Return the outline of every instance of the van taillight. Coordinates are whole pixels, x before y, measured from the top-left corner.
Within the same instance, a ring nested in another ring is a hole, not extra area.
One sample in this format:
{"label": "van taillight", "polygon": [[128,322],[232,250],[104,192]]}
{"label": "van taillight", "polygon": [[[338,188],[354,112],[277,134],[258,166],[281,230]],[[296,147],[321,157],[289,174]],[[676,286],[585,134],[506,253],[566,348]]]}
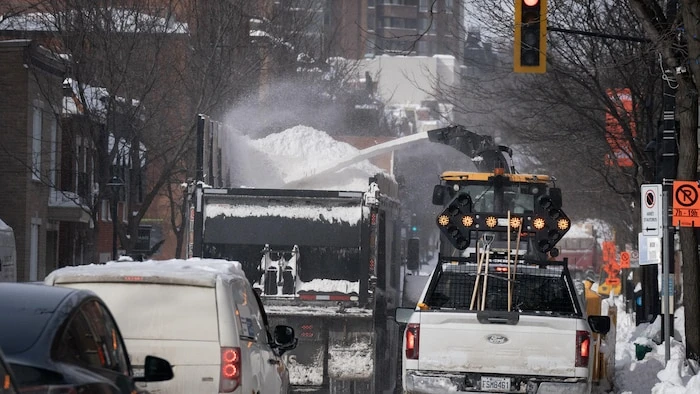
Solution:
{"label": "van taillight", "polygon": [[587,367],[589,363],[590,347],[590,332],[582,330],[578,330],[576,336],[576,367]]}
{"label": "van taillight", "polygon": [[420,325],[417,323],[409,323],[406,330],[406,359],[419,359],[419,341]]}
{"label": "van taillight", "polygon": [[241,352],[239,347],[221,347],[221,360],[220,383],[219,392],[226,393],[232,392],[241,384]]}

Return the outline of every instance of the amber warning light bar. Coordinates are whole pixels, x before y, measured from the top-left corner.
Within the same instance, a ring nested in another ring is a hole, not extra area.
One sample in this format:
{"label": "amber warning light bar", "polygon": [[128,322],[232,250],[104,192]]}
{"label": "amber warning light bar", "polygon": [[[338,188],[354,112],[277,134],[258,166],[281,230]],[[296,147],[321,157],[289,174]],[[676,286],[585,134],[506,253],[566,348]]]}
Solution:
{"label": "amber warning light bar", "polygon": [[436,221],[439,228],[456,249],[465,250],[469,245],[472,231],[485,231],[496,232],[519,231],[534,234],[539,250],[545,253],[549,252],[570,228],[570,220],[562,210],[553,206],[552,200],[547,196],[541,197],[533,214],[523,215],[512,215],[508,218],[508,213],[480,212],[472,212],[472,200],[468,193],[460,192],[438,216]]}

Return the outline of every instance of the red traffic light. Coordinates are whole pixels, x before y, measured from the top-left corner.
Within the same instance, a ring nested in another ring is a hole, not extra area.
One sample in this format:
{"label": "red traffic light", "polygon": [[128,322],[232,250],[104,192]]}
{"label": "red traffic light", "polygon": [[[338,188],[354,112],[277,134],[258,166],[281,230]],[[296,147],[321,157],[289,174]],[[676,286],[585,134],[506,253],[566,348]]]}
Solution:
{"label": "red traffic light", "polygon": [[525,5],[530,7],[535,6],[539,3],[539,0],[523,0],[523,2]]}

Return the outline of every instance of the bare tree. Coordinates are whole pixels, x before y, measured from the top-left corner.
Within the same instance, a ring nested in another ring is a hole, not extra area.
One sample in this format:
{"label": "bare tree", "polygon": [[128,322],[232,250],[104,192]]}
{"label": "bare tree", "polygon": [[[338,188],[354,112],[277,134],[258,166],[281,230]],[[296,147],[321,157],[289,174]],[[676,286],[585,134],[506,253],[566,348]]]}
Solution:
{"label": "bare tree", "polygon": [[[675,105],[680,127],[678,145],[679,151],[676,180],[697,180],[698,152],[698,91],[700,91],[700,38],[700,4],[694,0],[671,0],[666,2],[653,0],[629,0],[628,2],[638,15],[647,36],[652,39],[663,62],[664,70],[668,70],[672,81],[676,83]],[[685,308],[686,355],[689,359],[700,360],[700,273],[697,235],[693,228],[680,227],[681,248],[683,259],[683,300]]]}

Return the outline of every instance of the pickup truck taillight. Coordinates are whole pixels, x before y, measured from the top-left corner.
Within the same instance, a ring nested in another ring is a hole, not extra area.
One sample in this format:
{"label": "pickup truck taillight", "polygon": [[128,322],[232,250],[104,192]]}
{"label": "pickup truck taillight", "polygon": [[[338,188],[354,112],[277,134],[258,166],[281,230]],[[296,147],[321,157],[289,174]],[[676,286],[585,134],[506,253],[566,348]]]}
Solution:
{"label": "pickup truck taillight", "polygon": [[407,327],[405,335],[406,335],[406,359],[413,359],[417,360],[419,357],[419,341],[420,325],[417,323],[408,323]]}
{"label": "pickup truck taillight", "polygon": [[576,337],[576,367],[587,367],[589,362],[590,348],[590,332],[583,330],[578,330]]}

